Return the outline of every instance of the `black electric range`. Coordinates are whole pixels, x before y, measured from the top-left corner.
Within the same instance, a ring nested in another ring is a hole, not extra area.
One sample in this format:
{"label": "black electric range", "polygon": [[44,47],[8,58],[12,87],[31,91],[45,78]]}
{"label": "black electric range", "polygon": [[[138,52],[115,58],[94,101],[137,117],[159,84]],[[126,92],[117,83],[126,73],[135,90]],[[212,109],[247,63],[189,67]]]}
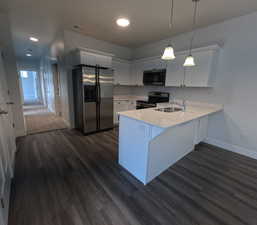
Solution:
{"label": "black electric range", "polygon": [[149,92],[148,97],[148,101],[144,101],[138,100],[136,103],[136,109],[139,109],[152,108],[157,106],[157,103],[169,102],[170,94],[166,92]]}

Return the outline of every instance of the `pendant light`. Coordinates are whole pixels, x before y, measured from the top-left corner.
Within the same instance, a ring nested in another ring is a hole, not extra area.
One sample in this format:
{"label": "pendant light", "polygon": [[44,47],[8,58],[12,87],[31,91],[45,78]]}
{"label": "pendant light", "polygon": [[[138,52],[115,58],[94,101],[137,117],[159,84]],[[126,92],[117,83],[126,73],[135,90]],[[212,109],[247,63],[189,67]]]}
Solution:
{"label": "pendant light", "polygon": [[196,18],[197,10],[197,5],[200,0],[192,0],[194,3],[194,9],[193,26],[192,37],[190,41],[189,55],[186,58],[184,63],[184,67],[191,67],[196,65],[195,62],[194,57],[192,55],[192,47],[194,39],[195,33]]}
{"label": "pendant light", "polygon": [[[174,50],[171,44],[169,44],[165,49],[163,54],[162,57],[163,60],[173,60],[177,57],[175,57]],[[171,0],[171,7],[170,14],[169,29],[172,29],[173,25],[173,21],[174,7],[174,0]]]}

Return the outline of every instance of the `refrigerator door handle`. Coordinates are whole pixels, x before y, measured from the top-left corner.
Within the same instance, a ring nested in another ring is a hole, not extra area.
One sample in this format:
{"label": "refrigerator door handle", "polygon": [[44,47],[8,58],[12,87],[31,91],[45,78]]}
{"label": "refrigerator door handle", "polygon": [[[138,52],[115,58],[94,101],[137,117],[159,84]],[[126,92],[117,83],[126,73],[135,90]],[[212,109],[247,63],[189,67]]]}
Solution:
{"label": "refrigerator door handle", "polygon": [[101,105],[100,98],[101,95],[100,90],[100,86],[99,71],[99,67],[100,66],[96,65],[96,85],[97,91],[96,89],[97,93],[97,129],[100,129],[100,113],[101,115],[100,108],[100,103]]}
{"label": "refrigerator door handle", "polygon": [[99,100],[98,100],[100,104],[101,102],[101,89],[100,76],[100,71],[99,73],[100,69],[98,67],[98,96]]}

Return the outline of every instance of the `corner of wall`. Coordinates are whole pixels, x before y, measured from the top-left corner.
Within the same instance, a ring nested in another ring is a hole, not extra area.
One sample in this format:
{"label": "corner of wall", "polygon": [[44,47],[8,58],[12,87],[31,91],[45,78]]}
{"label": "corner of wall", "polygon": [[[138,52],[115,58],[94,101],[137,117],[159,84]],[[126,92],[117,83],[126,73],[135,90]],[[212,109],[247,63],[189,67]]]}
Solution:
{"label": "corner of wall", "polygon": [[209,137],[207,137],[204,142],[205,142],[209,144],[214,145],[229,151],[242,155],[255,159],[257,159],[257,152],[240,146],[234,145],[230,143],[229,143],[219,140]]}

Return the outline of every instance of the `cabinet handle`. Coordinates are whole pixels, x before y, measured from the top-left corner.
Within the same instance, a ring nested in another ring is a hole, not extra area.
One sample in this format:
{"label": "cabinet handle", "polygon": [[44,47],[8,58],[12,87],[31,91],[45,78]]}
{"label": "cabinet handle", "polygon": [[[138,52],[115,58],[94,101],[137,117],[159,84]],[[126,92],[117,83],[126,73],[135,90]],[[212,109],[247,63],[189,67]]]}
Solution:
{"label": "cabinet handle", "polygon": [[8,114],[8,112],[3,110],[0,110],[0,115],[4,115]]}
{"label": "cabinet handle", "polygon": [[1,201],[1,207],[4,209],[5,208],[4,199],[2,197],[0,201]]}
{"label": "cabinet handle", "polygon": [[14,102],[6,102],[7,105],[14,105]]}

